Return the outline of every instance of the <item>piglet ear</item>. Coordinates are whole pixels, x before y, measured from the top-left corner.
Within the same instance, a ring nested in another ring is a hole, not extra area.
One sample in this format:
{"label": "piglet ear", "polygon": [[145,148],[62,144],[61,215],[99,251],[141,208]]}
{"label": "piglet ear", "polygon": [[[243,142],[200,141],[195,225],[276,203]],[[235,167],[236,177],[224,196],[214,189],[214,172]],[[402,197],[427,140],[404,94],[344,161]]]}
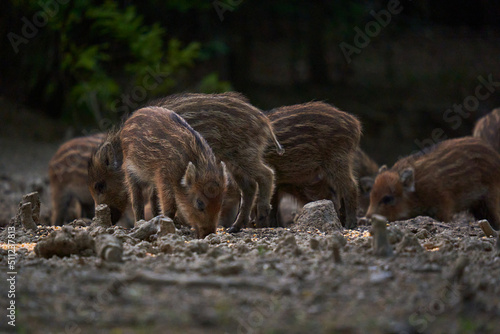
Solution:
{"label": "piglet ear", "polygon": [[414,192],[415,190],[414,169],[412,168],[405,168],[400,174],[400,181],[402,182],[404,190],[410,192]]}
{"label": "piglet ear", "polygon": [[107,167],[111,169],[114,169],[118,167],[118,164],[116,155],[113,147],[111,143],[107,142],[101,146],[99,150],[99,160]]}
{"label": "piglet ear", "polygon": [[183,187],[188,187],[192,186],[193,183],[194,185],[196,174],[196,168],[192,162],[189,162],[188,166],[187,166],[185,174],[181,181],[181,185],[185,186]]}
{"label": "piglet ear", "polygon": [[382,165],[379,169],[378,173],[380,174],[388,170],[388,169],[387,165]]}
{"label": "piglet ear", "polygon": [[374,181],[374,177],[370,176],[367,176],[360,178],[358,182],[359,184],[360,190],[361,188],[362,193],[367,194],[365,193],[370,193],[373,187]]}

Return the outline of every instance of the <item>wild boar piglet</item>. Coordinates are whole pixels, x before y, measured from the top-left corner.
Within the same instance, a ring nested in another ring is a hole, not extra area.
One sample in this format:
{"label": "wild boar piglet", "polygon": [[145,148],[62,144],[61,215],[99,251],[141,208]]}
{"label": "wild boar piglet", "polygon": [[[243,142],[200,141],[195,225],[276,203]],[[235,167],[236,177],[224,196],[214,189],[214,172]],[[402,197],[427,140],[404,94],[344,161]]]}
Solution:
{"label": "wild boar piglet", "polygon": [[433,146],[424,153],[420,153],[401,159],[389,170],[384,165],[375,181],[370,197],[370,204],[366,217],[371,217],[374,213],[387,217],[389,221],[407,219],[422,215],[430,216],[442,221],[450,222],[453,214],[462,211],[469,210],[478,219],[487,219],[495,229],[499,229],[500,219],[499,215],[500,205],[500,156],[490,145],[477,138],[466,137],[444,141]]}
{"label": "wild boar piglet", "polygon": [[[92,218],[94,213],[94,201],[87,186],[88,170],[87,168],[90,157],[104,139],[106,134],[99,133],[99,134],[76,138],[68,141],[61,145],[49,162],[49,181],[51,194],[52,212],[51,223],[58,226],[62,225],[67,221],[81,217],[88,218]],[[74,202],[78,202],[81,208],[81,213],[71,214],[74,208]]]}

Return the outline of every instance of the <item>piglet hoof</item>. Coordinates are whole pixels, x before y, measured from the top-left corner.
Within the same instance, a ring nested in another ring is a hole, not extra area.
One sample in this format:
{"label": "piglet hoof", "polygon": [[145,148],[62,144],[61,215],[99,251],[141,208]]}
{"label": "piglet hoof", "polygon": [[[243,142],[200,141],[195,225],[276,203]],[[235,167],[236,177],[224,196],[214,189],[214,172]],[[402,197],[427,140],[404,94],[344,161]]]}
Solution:
{"label": "piglet hoof", "polygon": [[237,233],[241,231],[241,228],[237,226],[234,225],[232,226],[228,229],[227,228],[227,233]]}

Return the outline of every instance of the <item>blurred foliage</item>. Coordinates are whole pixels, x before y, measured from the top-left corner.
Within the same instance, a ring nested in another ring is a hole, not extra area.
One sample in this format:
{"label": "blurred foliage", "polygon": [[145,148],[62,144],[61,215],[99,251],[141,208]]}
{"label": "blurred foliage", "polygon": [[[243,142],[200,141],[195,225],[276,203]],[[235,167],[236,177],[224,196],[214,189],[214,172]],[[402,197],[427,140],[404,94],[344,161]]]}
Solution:
{"label": "blurred foliage", "polygon": [[231,90],[232,88],[230,83],[226,81],[222,81],[219,79],[219,75],[215,72],[214,72],[205,76],[201,81],[198,87],[200,87],[197,89],[201,92],[223,92]]}
{"label": "blurred foliage", "polygon": [[[475,27],[499,26],[500,1],[486,0],[476,3],[464,1],[454,4],[441,0],[401,1],[404,11],[391,17],[391,22],[351,64],[347,62],[339,46],[340,42],[353,43],[357,33],[355,27],[365,30],[366,24],[375,19],[371,13],[388,9],[388,0],[325,1],[285,0],[266,1],[262,0],[160,0],[129,1],[125,0],[76,0],[68,1],[50,0],[13,0],[0,2],[0,32],[6,35],[12,32],[26,39],[15,46],[8,37],[0,40],[1,55],[0,70],[0,94],[39,110],[53,117],[87,125],[107,119],[111,123],[155,97],[181,91],[218,92],[233,89],[245,92],[262,108],[320,98],[337,100],[359,101],[358,96],[347,99],[345,94],[332,94],[340,89],[363,88],[360,92],[374,91],[378,102],[380,88],[400,88],[403,81],[408,91],[429,86],[420,65],[414,65],[415,69],[397,59],[400,55],[392,45],[407,33],[425,34],[423,41],[432,42],[433,36],[427,28],[448,23],[452,31],[459,31],[465,22]],[[457,66],[446,66],[440,71],[433,68],[428,75],[434,84],[453,90],[455,83],[465,80],[471,70],[454,71],[462,66],[459,61]],[[45,23],[34,25],[38,13],[49,16]],[[496,55],[484,51],[480,56],[486,59],[476,63],[486,63]],[[36,31],[26,38],[26,21]],[[367,117],[376,108],[372,107],[362,111]],[[427,60],[431,66],[436,56]]]}
{"label": "blurred foliage", "polygon": [[[32,54],[27,59],[32,78],[29,82],[28,90],[41,90],[40,94],[43,102],[61,107],[60,115],[66,120],[80,123],[116,121],[125,114],[132,111],[153,97],[171,93],[199,59],[208,59],[207,52],[201,53],[202,47],[201,43],[195,41],[185,44],[175,38],[168,38],[166,31],[159,23],[147,24],[134,6],[120,7],[117,2],[109,1],[102,3],[83,0],[73,0],[65,6],[57,6],[47,13],[50,17],[42,32],[44,45],[42,49],[31,49]],[[204,92],[217,92],[231,89],[231,85],[227,82],[219,80],[217,73],[210,73],[199,82],[199,89]],[[14,9],[21,12],[36,12],[41,9],[38,0],[25,0],[13,2]],[[179,10],[187,10],[194,6],[203,6],[202,1],[169,1],[170,6]],[[48,48],[54,60],[53,64],[41,61],[47,54]],[[53,74],[47,77],[48,68]]]}

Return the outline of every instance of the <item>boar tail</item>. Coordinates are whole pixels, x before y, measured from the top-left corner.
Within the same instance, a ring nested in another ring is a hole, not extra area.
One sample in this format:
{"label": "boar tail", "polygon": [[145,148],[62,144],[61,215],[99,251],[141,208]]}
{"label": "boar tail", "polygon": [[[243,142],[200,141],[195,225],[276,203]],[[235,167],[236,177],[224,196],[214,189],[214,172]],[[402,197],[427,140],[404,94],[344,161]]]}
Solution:
{"label": "boar tail", "polygon": [[272,128],[270,128],[270,132],[272,140],[276,148],[277,153],[281,156],[285,153],[285,149],[282,147],[277,138]]}

